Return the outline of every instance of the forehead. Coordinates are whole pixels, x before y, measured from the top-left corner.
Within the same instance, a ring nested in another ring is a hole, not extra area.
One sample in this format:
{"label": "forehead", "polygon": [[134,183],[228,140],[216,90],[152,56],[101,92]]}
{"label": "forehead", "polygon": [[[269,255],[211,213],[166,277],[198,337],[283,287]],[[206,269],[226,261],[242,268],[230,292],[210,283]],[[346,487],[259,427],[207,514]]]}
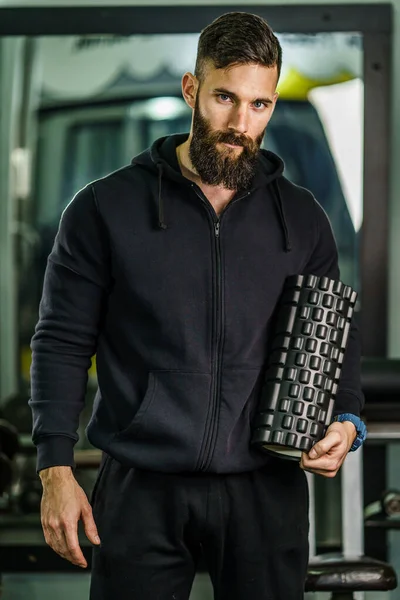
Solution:
{"label": "forehead", "polygon": [[262,65],[252,63],[250,64],[238,65],[230,66],[224,69],[217,69],[209,64],[205,71],[203,84],[211,94],[214,88],[224,88],[245,99],[250,96],[252,99],[268,95],[272,96],[275,92],[277,84],[277,66],[267,67]]}

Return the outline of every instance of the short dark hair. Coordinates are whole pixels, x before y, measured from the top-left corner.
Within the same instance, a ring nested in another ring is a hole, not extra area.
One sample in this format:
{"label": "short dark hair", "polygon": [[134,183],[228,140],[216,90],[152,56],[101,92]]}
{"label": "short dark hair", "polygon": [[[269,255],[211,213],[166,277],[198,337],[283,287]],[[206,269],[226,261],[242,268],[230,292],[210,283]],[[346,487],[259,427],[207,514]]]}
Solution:
{"label": "short dark hair", "polygon": [[201,81],[204,77],[207,64],[210,60],[216,69],[242,64],[260,64],[267,67],[277,66],[278,80],[281,72],[282,50],[279,41],[266,21],[258,15],[244,12],[231,12],[218,17],[201,32],[198,44],[195,72],[196,77]]}

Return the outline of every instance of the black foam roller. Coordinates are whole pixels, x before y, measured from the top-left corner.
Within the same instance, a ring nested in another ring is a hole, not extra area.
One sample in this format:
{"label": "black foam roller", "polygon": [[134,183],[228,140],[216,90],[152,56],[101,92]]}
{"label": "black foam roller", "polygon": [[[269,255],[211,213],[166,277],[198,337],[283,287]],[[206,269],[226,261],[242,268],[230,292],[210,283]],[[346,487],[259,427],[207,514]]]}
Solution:
{"label": "black foam roller", "polygon": [[263,450],[280,454],[284,457],[299,460],[302,452],[309,452],[313,445],[323,437],[331,421],[344,356],[358,293],[340,281],[312,275],[287,277],[278,309],[275,329],[264,383],[253,427],[251,444]]}

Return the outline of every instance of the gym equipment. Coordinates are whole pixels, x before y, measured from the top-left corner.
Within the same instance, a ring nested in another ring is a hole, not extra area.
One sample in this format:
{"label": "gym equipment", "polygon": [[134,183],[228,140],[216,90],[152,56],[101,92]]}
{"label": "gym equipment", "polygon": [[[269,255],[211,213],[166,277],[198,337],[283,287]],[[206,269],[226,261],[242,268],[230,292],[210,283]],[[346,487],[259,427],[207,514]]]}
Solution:
{"label": "gym equipment", "polygon": [[294,460],[300,460],[302,452],[309,452],[312,446],[322,438],[331,421],[344,355],[358,293],[340,281],[324,277],[298,275],[287,277],[277,313],[276,325],[265,380],[255,421],[251,443],[260,449]]}
{"label": "gym equipment", "polygon": [[390,564],[364,556],[346,557],[340,555],[327,553],[313,558],[309,562],[305,588],[306,592],[332,592],[331,600],[353,600],[355,591],[388,591],[397,588],[397,579],[394,569]]}
{"label": "gym equipment", "polygon": [[364,521],[380,519],[396,520],[400,521],[400,492],[397,490],[387,490],[382,493],[381,498],[365,507],[364,512]]}
{"label": "gym equipment", "polygon": [[32,478],[21,480],[19,494],[17,498],[17,505],[20,511],[24,514],[35,514],[40,512],[40,507],[42,495],[42,485],[39,478],[34,479]]}
{"label": "gym equipment", "polygon": [[13,472],[12,463],[10,459],[2,452],[0,452],[0,496],[9,489],[12,482],[13,476]]}
{"label": "gym equipment", "polygon": [[12,394],[2,400],[1,407],[1,413],[0,418],[4,419],[15,426],[20,434],[24,434],[31,435],[32,429],[32,412],[28,402],[30,393],[26,390]]}
{"label": "gym equipment", "polygon": [[12,425],[4,419],[0,419],[0,448],[3,454],[4,453],[11,461],[15,455],[18,451],[20,447],[19,441],[18,430]]}
{"label": "gym equipment", "polygon": [[19,448],[18,433],[15,427],[3,419],[0,419],[0,495],[2,495],[11,485],[13,477],[13,466],[12,461]]}

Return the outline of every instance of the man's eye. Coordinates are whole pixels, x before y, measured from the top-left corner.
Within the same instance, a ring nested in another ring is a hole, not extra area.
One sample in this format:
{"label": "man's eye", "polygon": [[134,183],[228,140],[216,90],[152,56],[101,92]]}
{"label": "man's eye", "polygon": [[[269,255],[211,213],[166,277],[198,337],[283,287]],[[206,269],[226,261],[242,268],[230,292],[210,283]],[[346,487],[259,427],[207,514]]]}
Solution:
{"label": "man's eye", "polygon": [[265,103],[261,101],[255,101],[254,104],[255,108],[260,108],[265,107]]}
{"label": "man's eye", "polygon": [[226,94],[219,94],[219,98],[223,101],[230,100],[230,97]]}

